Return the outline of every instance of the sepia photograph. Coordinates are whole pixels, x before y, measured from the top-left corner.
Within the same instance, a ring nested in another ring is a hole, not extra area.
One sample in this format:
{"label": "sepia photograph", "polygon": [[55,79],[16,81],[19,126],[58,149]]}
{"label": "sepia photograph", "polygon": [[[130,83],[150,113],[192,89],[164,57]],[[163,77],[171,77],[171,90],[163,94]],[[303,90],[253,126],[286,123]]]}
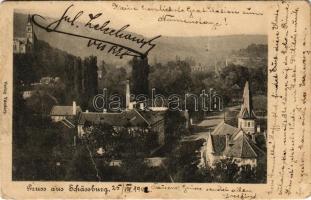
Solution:
{"label": "sepia photograph", "polygon": [[311,136],[310,88],[311,84],[311,50],[310,5],[305,1],[156,1],[8,1],[0,4],[0,196],[4,199],[218,199],[246,200],[267,199],[303,199],[310,196],[311,150],[310,146]]}
{"label": "sepia photograph", "polygon": [[[112,27],[109,20],[100,22],[100,14],[94,15],[90,14],[86,22],[79,21],[79,17],[85,13],[76,11],[73,5],[67,7],[61,18],[44,16],[22,10],[15,10],[13,21],[13,105],[12,180],[17,181],[73,181],[132,182],[257,183],[267,183],[267,64],[268,55],[267,34],[232,34],[208,36],[172,36],[158,35],[147,37],[127,30],[130,25]],[[125,46],[116,39],[135,43]],[[136,51],[137,46],[145,48],[145,51]]]}

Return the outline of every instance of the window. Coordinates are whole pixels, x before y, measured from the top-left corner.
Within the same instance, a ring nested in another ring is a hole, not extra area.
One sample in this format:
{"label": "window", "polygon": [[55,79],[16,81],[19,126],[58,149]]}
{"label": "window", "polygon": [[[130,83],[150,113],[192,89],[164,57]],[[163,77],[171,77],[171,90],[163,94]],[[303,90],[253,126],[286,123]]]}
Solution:
{"label": "window", "polygon": [[248,122],[248,126],[249,128],[251,123],[249,122]]}

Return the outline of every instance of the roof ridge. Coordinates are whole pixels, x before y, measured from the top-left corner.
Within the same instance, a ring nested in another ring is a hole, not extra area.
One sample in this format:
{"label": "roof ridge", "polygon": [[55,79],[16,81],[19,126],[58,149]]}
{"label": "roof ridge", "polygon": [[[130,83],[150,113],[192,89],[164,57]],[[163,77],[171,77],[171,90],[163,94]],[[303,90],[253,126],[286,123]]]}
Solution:
{"label": "roof ridge", "polygon": [[[253,152],[256,156],[257,158],[258,156],[256,152],[255,152],[252,146],[253,145],[250,145],[249,141],[248,143],[248,138],[245,138],[245,140]],[[244,133],[243,135],[243,141],[244,139]],[[247,136],[246,135],[246,137],[247,137]],[[242,146],[242,148],[243,148],[243,147]]]}
{"label": "roof ridge", "polygon": [[233,126],[227,123],[224,124],[226,125],[233,129],[237,130],[239,128],[234,126]]}
{"label": "roof ridge", "polygon": [[256,146],[257,150],[258,150],[262,153],[265,154],[265,152],[261,149],[254,143],[253,144],[255,148]]}
{"label": "roof ridge", "polygon": [[[99,112],[80,112],[83,114],[99,114],[97,115],[102,114],[121,114],[124,112],[105,112],[107,113]],[[81,106],[76,106],[79,107]]]}
{"label": "roof ridge", "polygon": [[[213,152],[212,153],[216,152],[215,151],[213,143],[212,134],[210,133],[208,133],[208,140],[210,140],[212,146],[212,150]],[[208,141],[207,140],[207,142],[208,142]]]}
{"label": "roof ridge", "polygon": [[231,141],[232,140],[237,137],[238,133],[242,130],[243,133],[243,129],[240,127],[241,128],[235,127],[236,129],[230,137]]}
{"label": "roof ridge", "polygon": [[212,137],[212,134],[210,134],[211,141],[213,152],[214,154],[216,152],[215,149],[214,141]]}
{"label": "roof ridge", "polygon": [[141,116],[146,123],[150,126],[150,122],[146,119],[144,118],[146,117],[142,117],[144,116],[140,113],[139,112],[138,110],[134,109],[133,109],[135,112],[139,114],[139,116]]}
{"label": "roof ridge", "polygon": [[223,119],[222,121],[218,123],[218,124],[212,132],[213,133],[217,132],[225,122],[224,121]]}

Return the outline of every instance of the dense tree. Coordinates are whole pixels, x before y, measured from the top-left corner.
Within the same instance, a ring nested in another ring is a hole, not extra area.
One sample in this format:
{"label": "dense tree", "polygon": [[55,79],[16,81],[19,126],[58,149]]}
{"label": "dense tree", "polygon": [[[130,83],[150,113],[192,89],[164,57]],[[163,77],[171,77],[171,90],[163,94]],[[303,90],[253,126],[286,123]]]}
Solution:
{"label": "dense tree", "polygon": [[146,57],[141,58],[135,57],[128,63],[131,65],[132,69],[132,92],[134,95],[138,95],[140,94],[149,96],[147,95],[149,95],[149,90],[148,92],[149,86],[148,78],[149,74],[149,69],[150,67],[148,63],[148,58]]}
{"label": "dense tree", "polygon": [[114,94],[119,94],[117,95],[124,96],[125,94],[125,86],[127,77],[127,73],[125,69],[126,68],[120,67],[118,68],[114,66],[109,64],[105,64],[103,68],[103,64],[102,67],[101,67],[104,72],[103,73],[101,84],[99,87],[102,89],[107,89],[107,95],[110,96]]}
{"label": "dense tree", "polygon": [[173,94],[185,95],[187,92],[191,92],[191,71],[189,63],[185,61],[179,60],[174,60],[176,61],[171,61],[165,64],[158,63],[152,66],[151,69],[149,80],[150,86],[150,92],[153,87],[157,93],[164,95],[166,97]]}
{"label": "dense tree", "polygon": [[195,141],[197,142],[192,142],[178,143],[173,151],[169,154],[168,159],[168,170],[175,182],[194,182],[199,181],[199,177],[197,177],[198,163],[198,156],[196,150],[199,149],[203,142],[204,141]]}
{"label": "dense tree", "polygon": [[75,151],[72,158],[69,162],[69,163],[66,169],[67,169],[65,177],[65,180],[78,181],[98,181],[98,176],[100,177],[96,163],[94,164],[91,157],[90,158],[90,153],[86,146],[84,145],[79,145],[75,150]]}
{"label": "dense tree", "polygon": [[98,71],[97,64],[97,57],[93,56],[89,56],[91,57],[87,57],[83,60],[82,69],[82,96],[82,100],[81,104],[84,109],[93,109],[92,103],[94,96],[98,94],[98,80],[97,69]]}

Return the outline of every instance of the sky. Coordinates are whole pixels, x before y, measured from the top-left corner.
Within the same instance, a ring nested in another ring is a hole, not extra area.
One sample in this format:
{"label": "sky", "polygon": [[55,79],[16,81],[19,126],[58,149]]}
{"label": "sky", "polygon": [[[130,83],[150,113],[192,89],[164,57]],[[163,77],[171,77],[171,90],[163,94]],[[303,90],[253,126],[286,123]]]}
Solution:
{"label": "sky", "polygon": [[[110,26],[116,28],[120,28],[126,24],[130,24],[130,27],[126,30],[144,35],[146,37],[152,37],[157,35],[181,37],[194,36],[205,36],[245,34],[267,34],[269,24],[267,23],[269,8],[272,4],[268,2],[207,2],[202,1],[196,2],[180,1],[159,2],[153,1],[144,2],[140,1],[115,2],[111,1],[107,2],[87,2],[23,2],[23,4],[17,4],[17,11],[25,14],[34,13],[53,18],[58,19],[62,16],[67,7],[73,3],[75,5],[69,9],[68,14],[72,17],[82,9],[83,13],[77,21],[86,22],[90,19],[89,14],[104,13],[93,22],[103,23],[110,19]],[[196,21],[205,21],[213,24],[200,24],[184,23],[173,21],[160,21],[164,15],[171,15],[165,19]],[[239,11],[239,14],[224,14],[209,12],[202,13],[192,12],[188,10],[210,10]],[[166,9],[170,7],[179,10],[183,9],[185,12],[167,12],[159,11],[160,6]],[[251,12],[260,13],[260,15],[252,15],[240,14],[244,11]],[[156,11],[145,11],[147,9],[158,10]],[[215,22],[221,24],[220,26],[215,26]],[[132,10],[136,7],[136,11]]]}

